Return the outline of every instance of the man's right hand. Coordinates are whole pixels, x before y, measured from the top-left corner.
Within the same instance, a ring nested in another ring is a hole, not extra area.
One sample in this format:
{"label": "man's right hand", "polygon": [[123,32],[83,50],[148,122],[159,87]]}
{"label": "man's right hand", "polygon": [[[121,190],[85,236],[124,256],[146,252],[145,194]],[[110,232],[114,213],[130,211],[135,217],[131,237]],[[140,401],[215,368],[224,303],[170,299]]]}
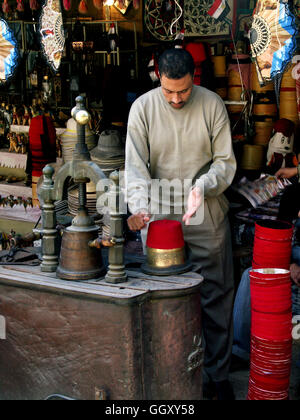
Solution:
{"label": "man's right hand", "polygon": [[286,178],[288,179],[298,175],[298,171],[297,167],[293,167],[291,168],[282,168],[277,171],[275,175],[278,178]]}
{"label": "man's right hand", "polygon": [[131,231],[138,231],[144,228],[150,220],[150,218],[148,214],[143,212],[141,212],[131,216],[127,219],[127,223]]}

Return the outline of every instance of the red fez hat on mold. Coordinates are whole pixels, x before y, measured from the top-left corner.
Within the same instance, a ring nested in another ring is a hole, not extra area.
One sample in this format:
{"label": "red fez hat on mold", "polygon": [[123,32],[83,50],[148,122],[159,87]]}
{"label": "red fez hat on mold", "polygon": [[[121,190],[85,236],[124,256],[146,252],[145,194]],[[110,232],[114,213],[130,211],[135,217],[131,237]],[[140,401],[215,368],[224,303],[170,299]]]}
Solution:
{"label": "red fez hat on mold", "polygon": [[147,263],[142,266],[142,271],[148,274],[155,275],[168,275],[184,273],[191,269],[191,264],[186,261],[185,246],[181,222],[170,220],[164,220],[152,221],[149,226],[146,244],[147,248]]}
{"label": "red fez hat on mold", "polygon": [[284,118],[282,118],[275,122],[273,129],[276,132],[281,133],[286,137],[291,137],[294,132],[295,128],[295,126],[294,122],[288,119]]}

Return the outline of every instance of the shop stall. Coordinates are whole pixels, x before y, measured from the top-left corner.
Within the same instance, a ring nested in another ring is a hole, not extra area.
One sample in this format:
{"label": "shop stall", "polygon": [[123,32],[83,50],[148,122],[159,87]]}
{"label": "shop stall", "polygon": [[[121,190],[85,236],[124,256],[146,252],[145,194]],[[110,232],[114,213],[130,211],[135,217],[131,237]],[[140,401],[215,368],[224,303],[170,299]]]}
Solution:
{"label": "shop stall", "polygon": [[[202,399],[203,346],[200,291],[203,280],[200,267],[185,263],[183,254],[176,255],[181,270],[174,271],[165,265],[171,255],[164,253],[161,257],[144,255],[140,231],[129,231],[127,223],[130,213],[126,203],[119,207],[123,184],[119,185],[124,168],[128,117],[133,102],[143,94],[159,86],[158,58],[167,48],[182,48],[191,53],[195,66],[194,84],[216,92],[225,104],[230,122],[233,148],[237,163],[237,170],[232,184],[225,192],[229,205],[235,287],[236,293],[243,271],[252,265],[257,224],[276,223],[282,214],[282,203],[288,191],[298,183],[298,176],[280,179],[275,175],[280,168],[297,168],[300,157],[300,108],[299,1],[266,0],[144,0],[64,0],[26,1],[4,0],[0,25],[0,315],[5,321],[0,337],[0,399],[43,399],[47,398],[94,399]],[[287,390],[259,392],[254,370],[248,399],[288,398]],[[119,204],[111,209],[104,200],[104,192]],[[293,235],[286,246],[298,245],[297,224]],[[284,372],[287,376],[289,366],[287,361]],[[282,346],[284,355],[291,353]],[[188,334],[183,328],[189,324]]]}

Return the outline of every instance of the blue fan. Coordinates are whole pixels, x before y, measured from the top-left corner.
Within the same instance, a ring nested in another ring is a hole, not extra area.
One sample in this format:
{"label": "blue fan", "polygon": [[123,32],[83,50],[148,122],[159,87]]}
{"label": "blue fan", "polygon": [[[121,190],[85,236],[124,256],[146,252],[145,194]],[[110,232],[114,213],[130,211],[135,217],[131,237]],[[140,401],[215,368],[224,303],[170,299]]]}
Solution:
{"label": "blue fan", "polygon": [[15,70],[18,65],[19,57],[19,52],[17,42],[14,37],[13,31],[10,28],[7,23],[4,19],[0,18],[0,82],[3,83],[7,82],[14,74]]}

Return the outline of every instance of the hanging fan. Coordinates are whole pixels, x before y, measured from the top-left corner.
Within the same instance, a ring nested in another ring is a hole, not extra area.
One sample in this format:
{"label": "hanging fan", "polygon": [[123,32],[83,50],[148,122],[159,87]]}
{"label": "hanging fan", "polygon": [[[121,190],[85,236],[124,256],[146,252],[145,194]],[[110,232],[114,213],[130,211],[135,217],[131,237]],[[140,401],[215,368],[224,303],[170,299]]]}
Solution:
{"label": "hanging fan", "polygon": [[61,9],[60,0],[46,0],[46,1],[43,7],[40,19],[40,25],[41,43],[43,48],[43,52],[47,61],[50,66],[55,72],[59,69],[64,48],[65,42],[65,38],[63,26],[62,12]]}
{"label": "hanging fan", "polygon": [[12,31],[9,27],[7,23],[4,19],[0,18],[0,82],[5,83],[13,75],[16,68],[18,64],[19,53],[16,40],[15,39]]}
{"label": "hanging fan", "polygon": [[287,3],[279,0],[258,0],[256,8],[254,12],[252,26],[250,32],[250,36],[251,52],[252,56],[255,60],[259,82],[262,87],[273,80],[277,80],[283,73],[287,65],[291,60],[296,47],[296,41],[297,29],[295,23],[295,17],[291,12]]}

